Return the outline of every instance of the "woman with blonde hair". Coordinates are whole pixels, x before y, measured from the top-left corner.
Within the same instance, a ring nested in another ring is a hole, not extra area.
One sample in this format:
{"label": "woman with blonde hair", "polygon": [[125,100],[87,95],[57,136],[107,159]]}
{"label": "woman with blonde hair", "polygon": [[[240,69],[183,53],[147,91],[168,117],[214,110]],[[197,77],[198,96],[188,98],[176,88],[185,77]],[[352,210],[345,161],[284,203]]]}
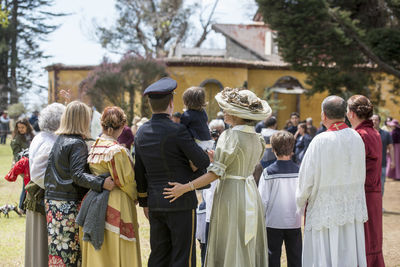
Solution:
{"label": "woman with blonde hair", "polygon": [[[94,174],[99,175],[107,173],[111,173],[116,186],[109,194],[107,203],[101,207],[105,213],[105,217],[101,218],[102,222],[99,220],[96,224],[105,225],[104,229],[100,229],[104,234],[104,242],[93,242],[83,241],[81,246],[82,248],[82,266],[130,266],[134,267],[141,266],[141,261],[137,215],[135,205],[137,198],[136,182],[134,176],[133,161],[128,150],[116,141],[123,131],[126,120],[126,116],[122,108],[115,107],[106,107],[101,117],[101,122],[103,133],[96,141],[89,153],[88,161],[90,169]],[[90,208],[94,209],[100,213],[101,211],[93,206],[88,206],[86,221],[89,216]],[[85,225],[82,230],[85,232]],[[84,208],[85,202],[81,208]]]}
{"label": "woman with blonde hair", "polygon": [[45,208],[48,234],[49,266],[80,266],[80,261],[79,229],[75,221],[76,216],[78,212],[78,207],[83,197],[90,188],[100,193],[103,189],[112,190],[115,184],[109,176],[103,180],[89,173],[88,163],[87,165],[88,150],[84,139],[90,138],[90,126],[91,110],[87,105],[78,101],[74,101],[69,103],[61,118],[60,126],[56,133],[58,136],[52,148],[45,174],[44,182],[45,190]]}

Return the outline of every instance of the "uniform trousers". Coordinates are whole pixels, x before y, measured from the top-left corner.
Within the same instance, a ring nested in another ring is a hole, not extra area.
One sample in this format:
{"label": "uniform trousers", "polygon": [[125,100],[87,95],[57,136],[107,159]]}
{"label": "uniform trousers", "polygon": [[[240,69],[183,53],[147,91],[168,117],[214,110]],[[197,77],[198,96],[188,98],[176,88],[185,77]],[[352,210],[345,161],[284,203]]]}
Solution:
{"label": "uniform trousers", "polygon": [[150,239],[151,251],[148,263],[148,267],[192,267],[196,266],[195,234],[196,230],[196,216],[194,208],[193,210],[175,211],[149,211],[150,233]]}
{"label": "uniform trousers", "polygon": [[267,227],[268,249],[268,253],[269,267],[280,267],[281,257],[281,253],[283,241],[285,242],[286,253],[287,257],[287,267],[301,267],[302,263],[302,239],[301,228],[291,229],[281,229],[271,228]]}

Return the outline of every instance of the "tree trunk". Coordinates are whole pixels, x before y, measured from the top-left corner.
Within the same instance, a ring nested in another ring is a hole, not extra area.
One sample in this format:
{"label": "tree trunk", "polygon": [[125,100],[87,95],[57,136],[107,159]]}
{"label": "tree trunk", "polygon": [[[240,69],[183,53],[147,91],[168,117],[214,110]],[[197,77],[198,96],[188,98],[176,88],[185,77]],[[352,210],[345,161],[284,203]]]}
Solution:
{"label": "tree trunk", "polygon": [[11,14],[10,28],[11,32],[11,49],[10,76],[10,102],[11,104],[18,103],[17,78],[16,70],[17,66],[18,58],[17,44],[18,30],[17,32],[18,24],[18,4],[19,6],[18,0],[13,0],[13,6]]}
{"label": "tree trunk", "polygon": [[[0,27],[0,110],[4,110],[7,109],[8,103],[9,84],[8,75],[8,71],[9,45],[8,47],[9,41],[9,33],[10,25],[4,28]],[[8,11],[8,5],[7,1],[0,0],[1,7]]]}

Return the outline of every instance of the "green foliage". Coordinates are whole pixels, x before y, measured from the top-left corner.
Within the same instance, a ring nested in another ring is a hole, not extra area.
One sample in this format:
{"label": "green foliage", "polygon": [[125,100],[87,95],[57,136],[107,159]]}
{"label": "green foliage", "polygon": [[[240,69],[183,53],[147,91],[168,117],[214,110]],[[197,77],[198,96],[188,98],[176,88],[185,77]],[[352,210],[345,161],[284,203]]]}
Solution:
{"label": "green foliage", "polygon": [[3,10],[1,3],[0,6],[0,27],[4,27],[3,28],[7,27],[9,22],[8,19],[9,12],[7,10]]}
{"label": "green foliage", "polygon": [[40,62],[47,57],[40,47],[40,43],[46,41],[45,37],[59,26],[52,24],[54,17],[64,16],[65,14],[54,13],[50,10],[55,0],[0,0],[0,12],[0,22],[4,22],[4,11],[6,14],[8,23],[0,28],[0,108],[4,108],[9,103],[17,103],[20,94],[32,88],[39,89],[44,89],[33,82],[33,76],[39,76],[37,67]]}
{"label": "green foliage", "polygon": [[17,104],[13,104],[8,107],[8,111],[9,117],[13,119],[17,119],[19,117],[23,114],[26,113],[26,110],[23,104],[21,103],[15,103]]}
{"label": "green foliage", "polygon": [[307,82],[311,87],[311,93],[327,91],[331,94],[346,96],[357,93],[370,95],[369,88],[377,82],[372,75],[372,70],[381,71],[395,75],[399,73],[400,61],[400,40],[399,19],[400,1],[396,0],[390,1],[373,0],[369,1],[347,0],[257,0],[258,4],[266,22],[272,29],[277,31],[277,41],[282,58],[292,65],[293,69],[301,72],[305,72],[308,76]]}
{"label": "green foliage", "polygon": [[87,79],[84,80],[81,85],[82,90],[89,96],[92,102],[98,110],[104,110],[105,101],[117,106],[120,106],[127,114],[128,123],[131,123],[134,116],[134,107],[139,101],[141,104],[141,112],[140,116],[150,116],[151,113],[146,99],[136,100],[135,97],[136,92],[142,93],[149,85],[158,79],[166,75],[166,70],[164,65],[159,62],[152,59],[147,59],[142,57],[127,55],[121,59],[119,63],[114,63],[105,58],[102,63],[89,74]]}

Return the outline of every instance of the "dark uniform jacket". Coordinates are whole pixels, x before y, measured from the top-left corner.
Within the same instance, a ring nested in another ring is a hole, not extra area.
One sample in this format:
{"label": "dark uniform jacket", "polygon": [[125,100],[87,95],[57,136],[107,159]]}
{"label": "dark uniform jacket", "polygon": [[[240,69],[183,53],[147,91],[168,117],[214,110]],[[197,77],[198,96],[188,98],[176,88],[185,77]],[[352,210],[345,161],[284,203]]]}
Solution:
{"label": "dark uniform jacket", "polygon": [[172,203],[169,202],[170,199],[165,199],[163,193],[164,187],[169,187],[168,182],[177,182],[183,184],[195,179],[198,175],[193,172],[189,164],[190,159],[198,169],[204,169],[208,167],[210,162],[208,156],[194,141],[184,125],[175,123],[170,120],[168,114],[154,114],[151,119],[140,127],[135,138],[135,177],[137,184],[139,205],[143,207],[148,207],[152,211],[174,211],[195,209],[197,206],[197,198],[194,190],[184,194]]}

